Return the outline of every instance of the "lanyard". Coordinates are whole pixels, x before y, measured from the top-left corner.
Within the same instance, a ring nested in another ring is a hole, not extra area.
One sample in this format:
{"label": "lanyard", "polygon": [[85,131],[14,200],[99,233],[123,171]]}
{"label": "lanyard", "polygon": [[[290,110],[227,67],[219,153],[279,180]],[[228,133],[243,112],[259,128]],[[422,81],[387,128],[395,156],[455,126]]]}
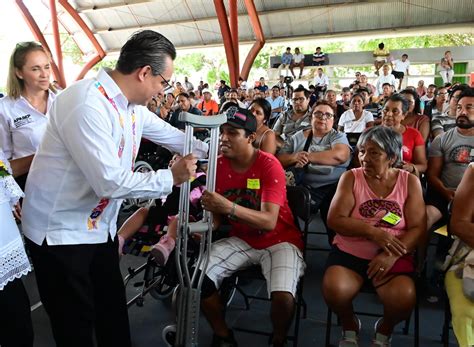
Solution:
{"label": "lanyard", "polygon": [[[122,133],[118,151],[118,157],[122,158],[125,142],[124,131],[125,133],[124,124],[124,119],[117,106],[114,100],[109,97],[108,96],[105,90],[99,81],[96,81],[94,85],[99,91],[110,103],[117,112],[119,118],[119,122],[122,129]],[[102,198],[99,202],[97,206],[93,209],[87,221],[87,227],[89,231],[91,230],[98,229],[98,225],[100,220],[101,215],[108,205],[110,201],[106,198]],[[133,143],[132,152],[132,161],[131,170],[133,171],[134,167],[134,163],[136,156],[137,152],[136,141],[136,121],[135,114],[136,113],[132,112],[132,139]]]}
{"label": "lanyard", "polygon": [[[118,151],[118,157],[120,158],[122,157],[125,144],[124,129],[124,119],[117,106],[114,100],[108,96],[105,90],[99,81],[95,81],[95,86],[99,91],[110,103],[117,113],[119,118],[119,122],[122,129],[122,133]],[[132,112],[132,146],[133,144],[132,151],[132,172],[134,167],[134,161],[136,157],[137,153],[136,138],[136,117],[134,112]]]}

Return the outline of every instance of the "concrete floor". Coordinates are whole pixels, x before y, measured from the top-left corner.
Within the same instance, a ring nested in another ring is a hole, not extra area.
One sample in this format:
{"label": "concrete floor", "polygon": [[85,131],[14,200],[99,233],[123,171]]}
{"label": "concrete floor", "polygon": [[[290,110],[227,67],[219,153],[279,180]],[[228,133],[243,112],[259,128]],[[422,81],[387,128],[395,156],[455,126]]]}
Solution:
{"label": "concrete floor", "polygon": [[[321,294],[321,283],[327,252],[311,251],[307,255],[307,269],[304,285],[304,297],[308,306],[308,313],[307,318],[300,321],[300,329],[299,346],[324,346],[326,326],[326,319],[327,309]],[[133,347],[149,347],[166,346],[161,336],[163,328],[175,320],[170,298],[158,300],[147,294],[142,307],[134,306],[129,307],[129,314],[133,343]],[[420,300],[420,347],[442,346],[440,337],[443,321],[443,302],[430,303],[426,298],[428,294],[422,293]],[[227,321],[231,326],[256,327],[271,330],[269,319],[269,307],[267,302],[253,301],[250,311],[246,311],[241,296],[237,293],[227,311]],[[48,318],[43,308],[39,303],[39,298],[33,273],[24,278],[33,308],[32,314],[35,333],[35,347],[49,347],[54,346]],[[256,347],[268,345],[268,339],[264,336],[235,332],[239,346]],[[373,309],[380,312],[381,306],[373,294],[361,294],[356,298],[355,305],[356,309]],[[402,325],[397,327],[393,335],[392,346],[397,347],[413,346],[413,321],[408,335],[404,336],[401,331]],[[361,346],[369,346],[374,324],[376,318],[360,316],[362,323]],[[201,346],[210,346],[212,332],[202,316],[200,322],[199,341]],[[121,259],[121,267],[125,276],[128,267],[136,267],[144,262],[145,258],[127,255]],[[253,282],[244,286],[246,293],[266,293],[264,283]],[[336,346],[342,330],[334,323],[337,319],[333,318],[331,342]],[[310,235],[309,244],[327,246],[327,241],[320,236]],[[132,280],[127,287],[127,295],[130,299],[141,289],[134,286],[136,281]],[[311,230],[319,230],[323,228],[321,222],[316,217],[311,226]],[[451,331],[450,346],[457,346]]]}

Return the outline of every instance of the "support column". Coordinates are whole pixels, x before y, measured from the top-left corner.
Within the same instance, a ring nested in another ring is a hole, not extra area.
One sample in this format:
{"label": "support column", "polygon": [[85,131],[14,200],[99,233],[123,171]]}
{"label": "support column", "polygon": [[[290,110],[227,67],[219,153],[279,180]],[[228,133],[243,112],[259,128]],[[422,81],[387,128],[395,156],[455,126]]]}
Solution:
{"label": "support column", "polygon": [[[36,40],[40,42],[47,52],[51,55],[51,51],[42,33],[33,17],[23,2],[23,0],[14,0],[17,6],[34,36]],[[51,64],[52,71],[54,76],[55,80],[59,81],[64,80],[53,58]]]}
{"label": "support column", "polygon": [[60,79],[57,81],[63,90],[66,86],[64,75],[63,60],[60,35],[59,31],[58,18],[56,4],[56,0],[50,0],[50,6],[51,18],[53,33],[56,55],[56,59],[60,76]]}
{"label": "support column", "polygon": [[238,17],[237,4],[237,0],[229,0],[229,15],[230,29],[233,49],[234,59],[236,65],[237,73],[238,76],[240,67],[239,62],[239,46],[238,23]]}
{"label": "support column", "polygon": [[90,29],[85,23],[74,8],[69,4],[67,0],[58,0],[62,7],[67,11],[80,27],[86,35],[94,47],[97,52],[86,64],[76,78],[76,80],[82,79],[91,68],[105,57],[106,53]]}
{"label": "support column", "polygon": [[227,60],[229,68],[230,80],[231,87],[237,87],[239,75],[247,81],[250,70],[255,59],[261,49],[265,43],[265,39],[256,8],[253,0],[244,0],[254,33],[256,37],[256,41],[250,50],[244,63],[240,75],[239,72],[239,48],[238,25],[237,0],[229,0],[229,20],[228,20],[223,0],[214,0],[217,16],[221,30]]}
{"label": "support column", "polygon": [[214,3],[218,20],[222,35],[228,65],[229,69],[230,83],[232,87],[236,87],[238,79],[238,65],[236,64],[233,46],[232,37],[223,0],[214,0]]}
{"label": "support column", "polygon": [[265,40],[263,32],[256,8],[253,0],[244,0],[251,23],[254,32],[256,37],[256,41],[250,50],[244,63],[240,74],[243,79],[247,80],[252,66],[254,61],[261,49],[265,45]]}

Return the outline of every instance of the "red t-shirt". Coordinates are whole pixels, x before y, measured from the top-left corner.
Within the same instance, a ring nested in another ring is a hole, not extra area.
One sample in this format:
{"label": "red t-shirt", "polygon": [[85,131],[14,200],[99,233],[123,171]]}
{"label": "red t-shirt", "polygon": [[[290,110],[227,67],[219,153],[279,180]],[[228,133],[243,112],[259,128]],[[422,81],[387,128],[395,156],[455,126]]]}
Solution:
{"label": "red t-shirt", "polygon": [[402,136],[402,140],[403,144],[402,148],[403,156],[403,161],[407,163],[412,163],[413,152],[415,147],[423,145],[424,147],[425,142],[421,134],[416,128],[406,127],[406,129]]}
{"label": "red t-shirt", "polygon": [[303,246],[301,233],[294,223],[294,219],[286,197],[286,180],[284,171],[279,161],[271,154],[258,150],[257,157],[253,165],[244,173],[235,172],[231,167],[229,159],[219,155],[217,163],[216,192],[239,205],[259,211],[262,202],[274,203],[280,206],[278,218],[275,228],[271,231],[260,231],[238,221],[229,221],[232,226],[230,235],[240,238],[256,249],[263,249],[282,242],[290,242],[302,250]]}

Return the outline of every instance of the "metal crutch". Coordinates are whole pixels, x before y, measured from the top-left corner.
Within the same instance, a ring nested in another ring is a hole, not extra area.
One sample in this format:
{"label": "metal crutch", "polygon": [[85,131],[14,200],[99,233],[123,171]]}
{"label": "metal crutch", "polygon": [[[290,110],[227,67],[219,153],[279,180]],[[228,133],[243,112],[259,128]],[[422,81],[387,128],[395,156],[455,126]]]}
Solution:
{"label": "metal crutch", "polygon": [[[190,182],[186,181],[182,186],[180,192],[178,224],[178,232],[175,252],[179,284],[179,289],[177,299],[177,326],[175,346],[182,347],[198,347],[198,334],[201,288],[209,259],[208,251],[211,245],[213,220],[211,212],[204,211],[203,218],[200,222],[189,223],[189,204]],[[182,112],[178,119],[185,123],[185,146],[183,156],[192,152],[193,132],[194,128],[210,128],[210,140],[208,170],[206,182],[208,192],[215,192],[215,182],[219,135],[219,126],[227,122],[226,114],[208,117]],[[198,256],[192,274],[188,266],[188,239],[192,233],[200,233],[201,237]]]}

